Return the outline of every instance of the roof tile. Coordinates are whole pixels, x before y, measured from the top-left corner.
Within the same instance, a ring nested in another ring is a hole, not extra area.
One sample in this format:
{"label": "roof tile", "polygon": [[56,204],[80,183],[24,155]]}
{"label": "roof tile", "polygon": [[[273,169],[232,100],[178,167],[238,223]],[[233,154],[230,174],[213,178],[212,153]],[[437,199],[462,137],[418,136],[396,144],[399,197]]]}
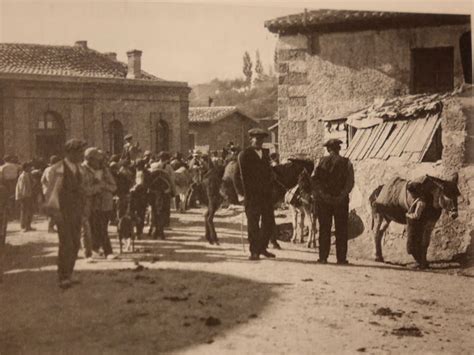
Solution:
{"label": "roof tile", "polygon": [[[91,49],[85,49],[75,46],[64,46],[32,44],[12,43],[0,43],[0,73],[16,73],[79,77],[100,78],[126,78],[128,68],[125,63],[111,59],[106,55]],[[161,81],[163,80],[143,71],[141,79],[146,80]]]}

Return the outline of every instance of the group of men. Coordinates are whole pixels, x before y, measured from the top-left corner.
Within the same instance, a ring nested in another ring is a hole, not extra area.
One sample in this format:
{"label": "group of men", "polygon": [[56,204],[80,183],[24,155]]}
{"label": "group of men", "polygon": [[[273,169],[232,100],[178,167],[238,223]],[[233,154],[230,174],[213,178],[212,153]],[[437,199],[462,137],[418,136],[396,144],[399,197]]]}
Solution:
{"label": "group of men", "polygon": [[[44,199],[44,210],[51,218],[49,229],[56,225],[59,238],[58,267],[59,287],[68,288],[74,283],[72,276],[75,262],[82,242],[86,259],[91,262],[100,254],[110,259],[115,258],[107,231],[109,222],[118,219],[132,209],[138,217],[136,226],[138,236],[143,232],[147,202],[146,193],[139,195],[150,173],[160,170],[167,174],[168,185],[164,187],[159,234],[163,238],[163,227],[169,225],[169,218],[171,198],[176,195],[174,184],[173,172],[182,166],[203,173],[211,166],[225,165],[225,158],[214,153],[207,159],[203,159],[196,152],[186,163],[179,153],[172,159],[168,152],[161,152],[155,160],[149,151],[145,152],[142,159],[137,156],[137,145],[132,143],[132,136],[128,134],[122,155],[109,160],[101,150],[94,147],[86,148],[85,142],[75,139],[70,140],[65,144],[64,159],[53,157],[41,177]],[[250,146],[242,151],[233,147],[229,148],[230,158],[238,160],[242,183],[238,192],[244,202],[250,248],[250,260],[258,260],[260,256],[274,258],[275,254],[268,251],[268,245],[276,229],[271,183],[274,178],[272,167],[277,164],[278,156],[269,154],[268,150],[261,148],[267,132],[259,128],[249,130]],[[319,263],[326,263],[329,255],[332,223],[333,217],[335,222],[337,264],[347,264],[347,243],[349,194],[354,184],[354,171],[349,159],[339,156],[341,141],[332,139],[324,144],[329,154],[320,159],[312,176],[316,189],[319,226]],[[34,180],[31,175],[32,164],[27,163],[20,169],[17,164],[7,161],[0,170],[0,181],[6,191],[15,190],[15,195],[21,206],[21,224],[24,231],[31,230],[32,205]],[[130,198],[136,191],[138,198],[132,204]]]}
{"label": "group of men", "polygon": [[[339,154],[342,142],[336,139],[330,139],[324,144],[329,154],[321,158],[314,171],[312,177],[316,191],[316,199],[319,223],[319,263],[326,264],[329,255],[332,223],[334,217],[335,228],[337,264],[347,264],[348,225],[349,205],[349,195],[354,185],[354,173],[352,165],[348,158],[343,157]],[[275,231],[275,221],[271,182],[275,179],[271,168],[272,160],[268,150],[262,148],[264,139],[268,134],[259,127],[249,130],[250,146],[240,153],[238,158],[242,181],[242,190],[238,193],[244,196],[246,214],[248,223],[248,238],[250,246],[250,260],[258,260],[262,256],[273,258],[276,256],[267,250],[270,238]]]}

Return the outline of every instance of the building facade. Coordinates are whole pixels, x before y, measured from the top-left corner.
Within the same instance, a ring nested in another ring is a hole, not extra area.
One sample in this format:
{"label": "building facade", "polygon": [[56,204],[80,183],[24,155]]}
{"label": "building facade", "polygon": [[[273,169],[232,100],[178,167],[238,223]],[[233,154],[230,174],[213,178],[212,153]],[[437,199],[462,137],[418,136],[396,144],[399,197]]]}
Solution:
{"label": "building facade", "polygon": [[279,73],[278,100],[279,134],[279,149],[283,157],[296,153],[304,153],[316,158],[323,154],[322,145],[326,122],[339,120],[356,111],[373,103],[376,98],[389,98],[413,93],[449,91],[467,81],[472,82],[471,59],[470,16],[327,10],[316,10],[266,21],[265,26],[272,32],[278,34],[277,55],[277,66]]}
{"label": "building facade", "polygon": [[0,154],[15,154],[23,161],[32,158],[47,158],[52,155],[61,155],[64,142],[71,138],[79,138],[112,154],[120,154],[123,146],[123,137],[127,134],[133,134],[135,142],[139,142],[141,149],[156,152],[163,150],[178,151],[188,151],[188,97],[190,90],[187,83],[166,81],[149,74],[141,69],[141,51],[134,50],[127,52],[128,64],[117,61],[115,53],[100,53],[87,47],[87,41],[77,41],[74,46],[57,46],[22,44],[0,44],[0,148]]}
{"label": "building facade", "polygon": [[[410,179],[426,174],[447,178],[458,172],[461,195],[459,202],[459,219],[451,220],[444,214],[433,233],[429,256],[431,260],[453,260],[460,255],[474,257],[474,246],[472,242],[474,213],[473,204],[474,175],[472,153],[473,140],[472,47],[470,16],[324,10],[317,10],[267,21],[265,25],[270,31],[278,34],[277,61],[279,72],[278,104],[279,116],[279,146],[282,157],[303,153],[316,159],[324,155],[323,142],[329,138],[340,138],[344,142],[342,154],[351,157],[355,172],[355,186],[350,197],[350,232],[359,231],[348,247],[352,256],[373,258],[373,246],[369,197],[376,187],[397,176]],[[406,252],[404,227],[393,222],[387,231],[385,252],[386,260],[403,263],[412,261]]]}
{"label": "building facade", "polygon": [[252,128],[259,127],[259,122],[240,111],[234,106],[212,106],[210,107],[193,107],[189,108],[189,139],[191,148],[203,150],[221,150],[231,142],[236,146],[244,148],[249,145],[248,130]]}

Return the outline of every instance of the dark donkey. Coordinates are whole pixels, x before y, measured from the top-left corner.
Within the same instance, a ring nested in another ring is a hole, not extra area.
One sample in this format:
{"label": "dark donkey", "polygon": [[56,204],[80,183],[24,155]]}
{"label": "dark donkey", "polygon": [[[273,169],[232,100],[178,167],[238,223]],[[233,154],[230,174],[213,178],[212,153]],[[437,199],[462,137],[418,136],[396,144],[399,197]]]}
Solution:
{"label": "dark donkey", "polygon": [[382,251],[382,238],[391,221],[407,225],[407,252],[413,256],[419,268],[427,268],[429,265],[427,261],[427,252],[430,242],[431,234],[440,216],[443,209],[447,211],[450,217],[454,220],[458,215],[458,208],[457,199],[460,194],[457,184],[458,178],[457,174],[449,181],[427,175],[418,183],[426,195],[426,207],[418,220],[407,219],[406,214],[414,203],[416,198],[408,190],[409,181],[401,178],[394,178],[389,183],[377,187],[369,198],[372,210],[372,229],[374,233],[375,251],[375,261],[384,262]]}
{"label": "dark donkey", "polygon": [[[205,237],[210,244],[219,244],[214,223],[214,216],[224,199],[233,204],[238,204],[236,188],[241,182],[240,170],[236,161],[231,161],[225,167],[212,168],[204,175],[200,193],[202,200],[207,207],[204,217],[205,221]],[[299,176],[303,171],[312,172],[314,165],[312,161],[300,159],[290,159],[288,163],[283,164],[273,167],[274,178],[272,182],[273,198],[274,203],[283,200],[284,196],[287,191],[298,183]]]}

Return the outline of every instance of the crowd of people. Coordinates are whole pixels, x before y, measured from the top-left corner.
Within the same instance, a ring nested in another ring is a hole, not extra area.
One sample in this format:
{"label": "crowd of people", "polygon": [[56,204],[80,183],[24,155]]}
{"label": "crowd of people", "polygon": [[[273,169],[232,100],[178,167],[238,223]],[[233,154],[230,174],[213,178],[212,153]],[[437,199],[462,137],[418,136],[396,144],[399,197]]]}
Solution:
{"label": "crowd of people", "polygon": [[[110,155],[96,147],[87,147],[85,142],[73,138],[65,144],[63,159],[52,155],[46,167],[38,161],[19,163],[16,156],[6,156],[0,167],[0,186],[6,199],[6,214],[10,220],[19,216],[22,232],[33,231],[32,222],[34,213],[45,213],[49,218],[48,231],[59,233],[58,271],[60,288],[69,288],[74,282],[72,275],[76,258],[81,247],[87,262],[116,258],[108,233],[109,224],[118,225],[120,248],[122,252],[122,236],[120,226],[130,220],[128,228],[136,231],[125,236],[125,247],[129,251],[132,235],[142,239],[147,218],[150,226],[148,233],[153,238],[165,238],[164,230],[170,226],[170,214],[172,203],[179,210],[181,202],[192,208],[198,198],[194,193],[194,187],[201,183],[206,172],[214,167],[223,167],[232,160],[238,163],[241,181],[236,188],[240,201],[244,202],[250,248],[250,260],[257,260],[262,256],[274,258],[274,254],[267,251],[269,240],[275,240],[276,227],[271,182],[274,177],[272,167],[279,164],[278,155],[261,148],[267,132],[257,128],[249,130],[250,146],[242,151],[231,142],[220,152],[211,152],[205,155],[195,151],[185,158],[179,152],[172,155],[165,150],[154,156],[149,150],[142,153],[131,135],[126,135],[122,155]],[[354,184],[353,168],[349,160],[339,155],[341,141],[331,140],[325,144],[329,154],[320,161],[312,175],[319,188],[320,202],[318,207],[320,230],[319,263],[326,263],[329,252],[332,220],[335,219],[337,261],[341,264],[347,263],[347,228],[349,194]],[[180,200],[177,193],[175,175],[182,168],[189,171],[192,180],[185,201]],[[2,229],[6,235],[6,221]]]}
{"label": "crowd of people", "polygon": [[[4,217],[2,232],[6,235],[8,221],[19,219],[22,232],[26,233],[35,230],[32,224],[34,214],[46,214],[48,218],[48,233],[58,233],[60,243],[58,261],[59,285],[65,289],[72,284],[72,272],[78,252],[82,246],[86,261],[92,263],[102,259],[115,259],[116,255],[113,251],[108,232],[109,224],[117,225],[124,216],[132,216],[134,233],[138,238],[142,238],[147,220],[150,225],[149,235],[155,238],[165,238],[164,230],[170,226],[170,213],[173,202],[178,210],[180,203],[196,204],[198,198],[193,192],[192,187],[201,181],[205,172],[212,166],[223,166],[228,159],[235,159],[240,150],[231,142],[220,152],[215,151],[208,154],[202,154],[198,151],[192,151],[186,158],[179,152],[172,155],[168,152],[162,151],[155,155],[149,151],[141,152],[131,135],[126,135],[122,154],[112,155],[95,147],[87,147],[85,142],[73,139],[66,142],[62,158],[52,155],[46,165],[41,159],[20,163],[18,157],[8,154],[0,163],[0,185],[5,196]],[[187,201],[180,201],[176,193],[175,172],[184,166],[190,173],[193,181],[189,191]],[[148,187],[153,176],[159,176],[160,185],[155,183],[154,188],[160,190],[159,202],[150,198]],[[159,203],[158,213],[149,215],[151,207],[156,207]],[[125,248],[130,249],[130,237],[125,243]],[[156,221],[149,221],[154,216]]]}

